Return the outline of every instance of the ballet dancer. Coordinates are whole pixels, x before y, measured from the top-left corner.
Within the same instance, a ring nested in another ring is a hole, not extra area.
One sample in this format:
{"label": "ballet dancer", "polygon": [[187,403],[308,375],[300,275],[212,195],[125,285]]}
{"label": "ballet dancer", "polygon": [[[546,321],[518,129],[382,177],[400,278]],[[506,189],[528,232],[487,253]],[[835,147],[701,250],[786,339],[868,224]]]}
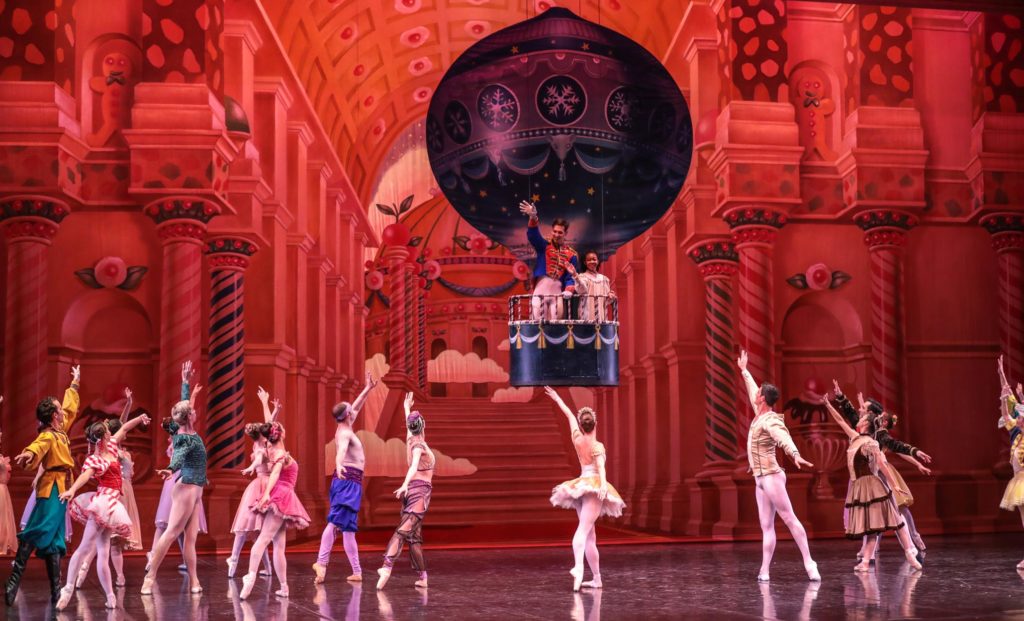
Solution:
{"label": "ballet dancer", "polygon": [[[1010,463],[1014,475],[1007,484],[1000,505],[1001,509],[1009,511],[1019,511],[1024,522],[1024,439],[1024,432],[1024,390],[1020,384],[1017,385],[1017,395],[1015,396],[1006,377],[1003,365],[1003,357],[999,356],[997,369],[1001,386],[1000,400],[1001,406],[1000,426],[1008,432],[1011,440]],[[1024,570],[1024,559],[1017,566],[1017,570]]]}

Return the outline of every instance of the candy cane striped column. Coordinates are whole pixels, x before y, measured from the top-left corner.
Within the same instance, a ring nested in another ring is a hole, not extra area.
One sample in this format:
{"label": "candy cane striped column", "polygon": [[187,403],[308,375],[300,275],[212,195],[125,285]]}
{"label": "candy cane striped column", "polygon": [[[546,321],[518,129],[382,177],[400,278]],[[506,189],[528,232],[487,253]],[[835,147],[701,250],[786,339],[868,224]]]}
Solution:
{"label": "candy cane striped column", "polygon": [[409,296],[408,283],[413,267],[408,263],[409,251],[405,246],[391,245],[384,252],[383,257],[388,266],[390,302],[388,317],[388,341],[389,345],[388,362],[390,366],[389,375],[401,375],[410,380],[414,370],[408,365],[410,351],[411,337],[408,333],[410,327],[407,317],[407,309],[410,300]]}
{"label": "candy cane striped column", "polygon": [[735,337],[733,319],[735,311],[734,278],[737,271],[738,257],[733,242],[726,240],[709,240],[691,247],[687,252],[693,261],[697,264],[704,279],[706,298],[705,324],[705,460],[702,471],[718,467],[732,467],[739,443],[736,431],[736,406],[737,402],[735,354]]}
{"label": "candy cane striped column", "polygon": [[[759,383],[775,381],[774,351],[773,268],[773,249],[777,231],[786,223],[785,215],[772,210],[756,208],[739,208],[726,214],[725,219],[732,229],[733,239],[738,256],[739,290],[738,310],[739,336],[740,347],[749,353],[748,369]],[[745,438],[753,413],[744,394],[740,391],[737,406],[739,412],[737,432],[742,443],[741,454],[745,457]]]}
{"label": "candy cane striped column", "polygon": [[869,249],[871,266],[871,304],[872,320],[871,343],[872,347],[871,382],[873,397],[881,401],[884,407],[897,409],[900,413],[907,412],[902,398],[904,379],[904,334],[902,300],[903,284],[903,248],[906,242],[907,233],[916,223],[916,217],[894,210],[863,212],[854,219],[865,232],[864,240]]}
{"label": "candy cane striped column", "polygon": [[257,247],[249,240],[236,237],[216,237],[209,240],[206,245],[211,273],[209,362],[206,435],[204,439],[209,453],[209,468],[232,469],[240,467],[246,456],[243,430],[244,412],[244,274]]}
{"label": "candy cane striped column", "polygon": [[[167,199],[148,205],[144,211],[156,222],[158,235],[163,245],[161,284],[160,351],[158,391],[158,416],[163,416],[180,398],[180,366],[189,359],[198,367],[200,362],[202,337],[202,260],[207,223],[219,212],[219,208],[211,203],[196,199]],[[204,429],[205,416],[200,415],[196,423],[200,429]]]}
{"label": "candy cane striped column", "polygon": [[997,255],[998,269],[998,309],[1000,340],[1000,349],[1004,357],[1004,366],[1007,376],[1012,382],[1024,381],[1024,216],[1012,213],[996,213],[982,218],[980,223],[992,236],[992,243]]}
{"label": "candy cane striped column", "polygon": [[39,399],[53,392],[47,381],[48,273],[49,249],[60,223],[69,212],[67,206],[44,199],[23,198],[0,202],[0,226],[6,239],[7,282],[4,327],[4,347],[3,420],[4,442],[9,451],[19,452],[35,437],[34,411]]}

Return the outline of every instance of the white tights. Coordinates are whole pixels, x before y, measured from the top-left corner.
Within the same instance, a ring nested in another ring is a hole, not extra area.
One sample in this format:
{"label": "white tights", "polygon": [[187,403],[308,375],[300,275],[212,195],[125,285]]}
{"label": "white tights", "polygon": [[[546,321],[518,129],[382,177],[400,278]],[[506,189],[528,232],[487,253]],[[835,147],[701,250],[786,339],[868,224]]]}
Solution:
{"label": "white tights", "polygon": [[794,513],[786,487],[786,476],[784,472],[755,477],[756,490],[755,491],[761,529],[763,534],[762,561],[759,576],[767,576],[776,545],[775,518],[777,513],[790,531],[801,553],[805,567],[813,563],[809,550],[808,541],[805,529]]}
{"label": "white tights", "polygon": [[269,546],[273,543],[273,558],[274,570],[278,578],[282,590],[287,591],[287,562],[285,552],[287,529],[283,517],[269,510],[265,515],[261,531],[250,551],[248,573],[253,575],[257,572],[263,556]]}
{"label": "white tights", "polygon": [[587,493],[581,498],[581,502],[577,509],[579,524],[573,538],[572,543],[574,554],[574,561],[573,574],[583,576],[584,566],[584,556],[590,568],[595,582],[600,582],[599,554],[596,543],[596,531],[595,524],[600,515],[603,502],[593,493]]}
{"label": "white tights", "polygon": [[82,540],[70,560],[67,572],[66,589],[73,592],[82,564],[95,553],[98,558],[97,572],[101,586],[108,599],[114,596],[109,563],[110,547],[110,531],[99,526],[91,517],[85,527]]}

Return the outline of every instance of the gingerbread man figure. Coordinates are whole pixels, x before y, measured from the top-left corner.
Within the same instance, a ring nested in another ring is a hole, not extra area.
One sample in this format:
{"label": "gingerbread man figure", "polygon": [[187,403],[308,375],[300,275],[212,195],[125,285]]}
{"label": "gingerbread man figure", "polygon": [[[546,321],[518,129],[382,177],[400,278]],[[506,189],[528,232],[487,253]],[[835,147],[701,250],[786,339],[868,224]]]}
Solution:
{"label": "gingerbread man figure", "polygon": [[837,154],[826,141],[826,118],[835,112],[835,103],[828,95],[828,82],[824,73],[816,68],[806,68],[795,73],[791,81],[790,93],[795,110],[800,133],[800,142],[805,148],[804,159],[815,159],[815,154],[823,161],[835,161]]}
{"label": "gingerbread man figure", "polygon": [[102,64],[102,76],[96,76],[90,79],[90,88],[101,96],[101,111],[102,125],[97,131],[88,135],[87,140],[91,146],[104,146],[109,142],[113,135],[128,125],[128,117],[130,109],[131,86],[127,83],[132,77],[133,66],[130,57],[118,52],[111,52],[104,57]]}

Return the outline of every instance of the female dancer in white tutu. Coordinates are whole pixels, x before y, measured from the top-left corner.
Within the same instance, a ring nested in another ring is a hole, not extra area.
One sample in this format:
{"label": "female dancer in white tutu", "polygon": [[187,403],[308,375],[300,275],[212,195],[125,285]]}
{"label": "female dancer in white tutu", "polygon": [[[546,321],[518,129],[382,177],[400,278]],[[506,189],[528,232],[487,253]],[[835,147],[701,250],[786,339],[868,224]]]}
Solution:
{"label": "female dancer in white tutu", "polygon": [[[248,538],[257,538],[263,523],[263,514],[251,508],[263,497],[270,476],[269,461],[266,448],[266,440],[261,433],[259,424],[246,424],[243,431],[253,442],[252,461],[250,466],[241,471],[243,475],[256,477],[247,486],[239,503],[232,525],[231,531],[235,536],[231,554],[227,560],[229,578],[234,578],[243,545]],[[263,406],[265,423],[275,422],[280,408],[280,401],[275,399],[273,412],[269,406],[269,393],[260,386],[257,394]],[[259,572],[264,575],[271,575],[271,566],[269,554],[264,550],[263,565],[264,569]]]}
{"label": "female dancer in white tutu", "polygon": [[[1009,433],[1011,441],[1010,462],[1014,476],[1007,484],[999,507],[1008,511],[1019,511],[1024,522],[1024,434],[1021,429],[1024,425],[1024,389],[1019,382],[1017,386],[1018,394],[1015,396],[1005,375],[1002,355],[998,361],[998,372],[1001,385],[1001,415],[998,423]],[[1017,570],[1024,570],[1024,560],[1017,565]]]}
{"label": "female dancer in white tutu", "polygon": [[[17,549],[17,533],[18,529],[14,517],[12,501],[7,485],[10,478],[10,457],[0,455],[0,554],[6,555],[14,553]],[[0,406],[3,402],[3,396],[0,394]]]}
{"label": "female dancer in white tutu", "polygon": [[112,437],[106,424],[102,422],[91,424],[86,431],[86,437],[95,448],[84,464],[83,471],[72,486],[59,496],[62,502],[70,502],[81,487],[91,478],[95,477],[98,485],[97,491],[83,494],[70,504],[69,511],[75,520],[86,525],[82,541],[70,560],[66,584],[61,590],[57,606],[58,611],[66,608],[75,590],[75,584],[83,560],[94,548],[98,558],[97,569],[101,585],[106,595],[106,608],[116,608],[116,600],[111,579],[109,564],[110,540],[112,533],[125,538],[130,536],[132,527],[131,520],[125,507],[120,501],[123,483],[117,446],[130,430],[141,424],[149,424],[150,418],[143,414],[127,423]]}
{"label": "female dancer in white tutu", "polygon": [[[565,415],[571,431],[571,436],[581,467],[581,477],[560,484],[554,488],[550,500],[554,506],[575,509],[578,515],[579,524],[572,541],[574,556],[574,566],[570,572],[573,577],[573,591],[579,591],[581,587],[602,588],[595,525],[597,518],[605,515],[620,517],[626,505],[615,489],[606,479],[606,452],[604,446],[596,438],[596,414],[590,407],[583,407],[575,416],[554,389],[546,386],[544,391],[558,406]],[[591,569],[593,580],[584,582],[584,556]]]}

